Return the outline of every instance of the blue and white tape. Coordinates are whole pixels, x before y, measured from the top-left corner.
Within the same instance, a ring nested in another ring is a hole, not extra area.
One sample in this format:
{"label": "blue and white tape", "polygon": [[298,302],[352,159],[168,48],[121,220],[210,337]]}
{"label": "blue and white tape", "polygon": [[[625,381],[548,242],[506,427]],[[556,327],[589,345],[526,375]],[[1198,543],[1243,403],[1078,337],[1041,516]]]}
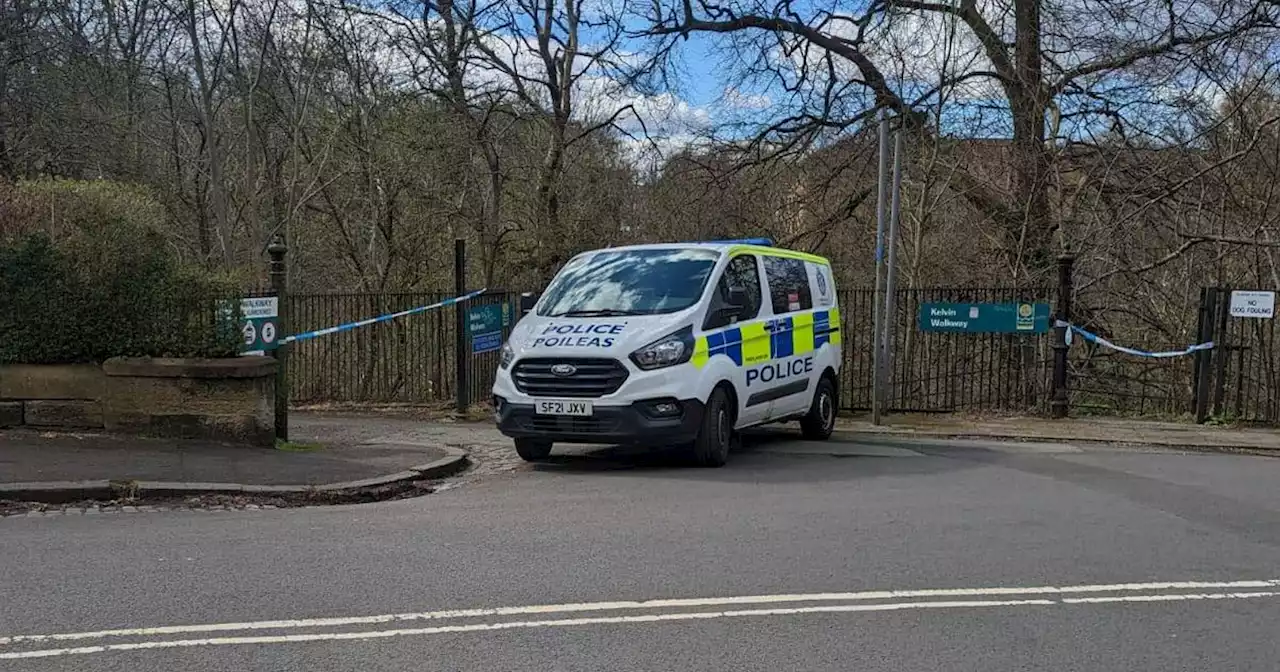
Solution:
{"label": "blue and white tape", "polygon": [[1184,349],[1174,351],[1152,352],[1117,345],[1104,338],[1075,325],[1066,323],[1059,320],[1055,322],[1055,326],[1062,327],[1067,327],[1073,332],[1078,334],[1086,340],[1116,351],[1135,356],[1150,358],[1170,358],[1190,355],[1200,351],[1213,349],[1215,345],[1213,341],[1189,346]]}
{"label": "blue and white tape", "polygon": [[282,339],[282,343],[292,343],[350,330],[374,324],[453,305],[470,300],[484,293],[488,289],[481,289],[461,296],[446,299],[436,303],[407,310],[323,329],[301,333]]}

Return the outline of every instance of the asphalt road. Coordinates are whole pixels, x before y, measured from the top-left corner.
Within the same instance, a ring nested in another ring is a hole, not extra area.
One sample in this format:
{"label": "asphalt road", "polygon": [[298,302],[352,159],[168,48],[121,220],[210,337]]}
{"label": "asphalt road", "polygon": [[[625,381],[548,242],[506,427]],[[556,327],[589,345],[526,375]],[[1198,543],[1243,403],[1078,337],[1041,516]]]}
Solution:
{"label": "asphalt road", "polygon": [[1280,649],[1280,458],[985,443],[871,445],[804,443],[774,436],[755,440],[723,470],[686,469],[669,458],[614,451],[578,451],[545,466],[461,480],[459,486],[427,497],[373,505],[268,511],[168,512],[0,519],[0,670],[362,670],[939,670],[1275,670]]}

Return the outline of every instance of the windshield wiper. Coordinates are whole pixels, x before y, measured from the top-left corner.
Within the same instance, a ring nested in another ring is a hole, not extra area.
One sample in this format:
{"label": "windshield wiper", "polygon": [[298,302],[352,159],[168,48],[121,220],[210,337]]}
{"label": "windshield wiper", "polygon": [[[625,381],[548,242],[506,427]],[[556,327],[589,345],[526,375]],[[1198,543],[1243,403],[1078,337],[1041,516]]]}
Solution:
{"label": "windshield wiper", "polygon": [[572,310],[550,315],[548,317],[607,317],[630,316],[646,314],[645,311],[610,309],[594,309],[592,310]]}

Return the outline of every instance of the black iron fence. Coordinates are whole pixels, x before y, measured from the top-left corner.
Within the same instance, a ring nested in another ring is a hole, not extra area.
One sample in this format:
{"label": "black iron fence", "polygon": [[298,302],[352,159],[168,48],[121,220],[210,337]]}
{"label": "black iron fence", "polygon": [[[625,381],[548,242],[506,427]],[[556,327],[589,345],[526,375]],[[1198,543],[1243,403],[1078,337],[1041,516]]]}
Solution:
{"label": "black iron fence", "polygon": [[[456,313],[481,304],[515,304],[518,295],[492,291],[459,306],[450,306],[292,344],[289,359],[291,400],[296,403],[341,402],[376,403],[430,403],[455,399],[457,350]],[[292,331],[297,334],[437,303],[454,295],[448,292],[404,292],[400,293],[370,293],[290,295],[288,308]],[[468,390],[471,400],[487,400],[498,361],[497,351],[472,356],[469,351],[460,354],[468,359]],[[504,341],[510,330],[510,321],[502,328]]]}
{"label": "black iron fence", "polygon": [[[1078,338],[1069,351],[1070,408],[1074,414],[1183,417],[1196,415],[1255,423],[1280,424],[1280,357],[1276,357],[1276,320],[1232,317],[1228,313],[1230,289],[1208,289],[1201,305],[1203,340],[1214,340],[1218,347],[1204,355],[1153,359],[1118,352]],[[1053,333],[951,333],[920,330],[917,318],[922,305],[929,303],[1046,303],[1056,307],[1055,288],[915,288],[896,291],[891,323],[892,343],[884,410],[890,412],[989,411],[1047,414],[1051,393]],[[474,355],[469,334],[459,341],[456,330],[457,311],[487,305],[505,305],[501,335],[504,342],[519,314],[518,293],[491,291],[459,307],[451,306],[292,344],[288,363],[291,400],[296,403],[446,403],[458,399],[456,357],[466,357],[465,397],[474,402],[486,401],[500,356],[496,350]],[[292,295],[287,298],[291,333],[305,332],[435,303],[452,296],[452,291]],[[840,292],[844,365],[842,397],[846,410],[865,410],[871,408],[874,376],[872,334],[876,296],[874,290],[857,288]],[[1189,344],[1137,343],[1151,351],[1184,349]]]}
{"label": "black iron fence", "polygon": [[[923,303],[1054,303],[1055,291],[1045,288],[915,288],[895,291],[894,311],[890,318],[891,342],[885,398],[886,412],[947,412],[961,410],[981,410],[1023,412],[1047,412],[1051,391],[1049,387],[1052,355],[1050,333],[956,333],[919,330],[918,315]],[[853,289],[840,294],[844,339],[844,407],[853,410],[871,409],[874,377],[872,327],[876,302],[885,300],[870,289]]]}
{"label": "black iron fence", "polygon": [[[1037,411],[1048,407],[1049,335],[936,333],[917,331],[916,315],[921,304],[932,302],[1053,302],[1050,290],[1006,288],[970,289],[939,288],[898,290],[893,325],[894,343],[886,410],[942,412],[967,409]],[[292,344],[289,361],[291,400],[296,403],[350,402],[357,403],[443,403],[456,399],[458,343],[455,325],[456,311],[493,304],[505,305],[504,341],[518,315],[519,293],[489,292],[459,307],[448,307]],[[447,292],[406,292],[293,295],[288,298],[290,330],[296,334],[439,302],[452,294]],[[840,293],[845,364],[842,396],[846,409],[869,409],[872,390],[872,354],[873,290],[856,289]],[[470,337],[462,339],[469,370],[465,382],[468,400],[486,401],[499,359],[498,351],[472,355]]]}
{"label": "black iron fence", "polygon": [[1196,376],[1193,387],[1197,418],[1202,421],[1211,415],[1222,420],[1262,424],[1280,423],[1280,363],[1276,355],[1276,320],[1269,316],[1238,316],[1232,314],[1233,292],[1231,288],[1206,288],[1201,299],[1201,313],[1208,322],[1203,332],[1214,340],[1216,346],[1213,351],[1202,353],[1194,369]]}
{"label": "black iron fence", "polygon": [[1274,319],[1231,318],[1221,339],[1222,346],[1215,356],[1217,386],[1220,392],[1215,391],[1214,413],[1225,419],[1236,419],[1244,422],[1272,424],[1280,422],[1280,360],[1276,352],[1276,328]]}
{"label": "black iron fence", "polygon": [[[1190,415],[1193,408],[1193,375],[1194,361],[1192,357],[1163,358],[1144,358],[1122,353],[1076,337],[1071,347],[1069,361],[1070,399],[1072,411],[1078,415],[1153,417],[1171,418]],[[1185,348],[1188,343],[1142,342],[1141,347],[1154,351],[1169,351]]]}
{"label": "black iron fence", "polygon": [[1099,415],[1230,421],[1263,424],[1280,424],[1280,362],[1277,358],[1275,319],[1231,316],[1231,288],[1204,288],[1197,303],[1184,307],[1181,313],[1186,324],[1198,324],[1197,330],[1181,342],[1143,340],[1144,332],[1110,329],[1115,325],[1084,323],[1085,328],[1125,345],[1152,352],[1183,352],[1191,345],[1213,341],[1215,348],[1187,355],[1160,358],[1125,353],[1079,338],[1070,349],[1071,409],[1078,415]]}

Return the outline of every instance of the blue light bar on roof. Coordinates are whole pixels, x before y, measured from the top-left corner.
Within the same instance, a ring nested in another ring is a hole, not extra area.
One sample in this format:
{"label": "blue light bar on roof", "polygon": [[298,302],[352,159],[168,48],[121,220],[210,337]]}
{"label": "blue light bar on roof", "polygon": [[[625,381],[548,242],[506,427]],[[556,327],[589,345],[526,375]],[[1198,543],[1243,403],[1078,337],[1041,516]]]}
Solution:
{"label": "blue light bar on roof", "polygon": [[724,240],[696,241],[693,242],[708,244],[739,244],[772,247],[774,242],[770,239],[763,236],[758,238],[732,239]]}

